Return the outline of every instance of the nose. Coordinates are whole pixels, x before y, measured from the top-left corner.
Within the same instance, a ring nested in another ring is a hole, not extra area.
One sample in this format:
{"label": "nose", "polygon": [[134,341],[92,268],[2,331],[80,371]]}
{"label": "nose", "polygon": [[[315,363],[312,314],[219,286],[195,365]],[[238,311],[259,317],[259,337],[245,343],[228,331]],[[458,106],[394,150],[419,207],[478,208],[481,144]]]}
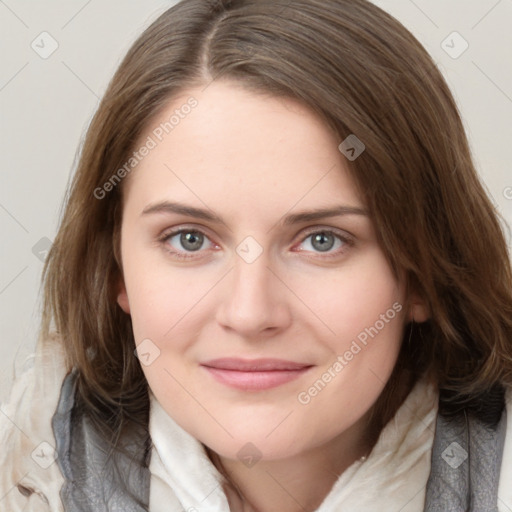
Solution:
{"label": "nose", "polygon": [[291,313],[286,294],[286,288],[268,266],[268,260],[263,253],[255,262],[248,263],[236,255],[233,269],[224,280],[223,298],[217,310],[216,318],[218,323],[225,328],[236,332],[246,338],[254,338],[271,335],[287,328],[291,322]]}

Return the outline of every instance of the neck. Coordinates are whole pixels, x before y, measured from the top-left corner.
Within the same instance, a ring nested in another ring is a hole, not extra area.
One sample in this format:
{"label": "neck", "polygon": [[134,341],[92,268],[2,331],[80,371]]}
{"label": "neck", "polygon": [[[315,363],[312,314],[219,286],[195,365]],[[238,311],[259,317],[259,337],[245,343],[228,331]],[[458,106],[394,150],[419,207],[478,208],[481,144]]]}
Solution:
{"label": "neck", "polygon": [[[357,435],[356,429],[351,427],[350,431],[346,431],[336,438],[324,445],[285,459],[275,460],[261,460],[254,466],[249,468],[239,461],[225,458],[207,449],[213,463],[229,482],[225,489],[232,512],[267,512],[273,510],[279,510],[283,512],[300,512],[316,510],[344,470],[354,462],[367,455],[371,449],[366,435]],[[358,422],[354,427],[361,428]]]}

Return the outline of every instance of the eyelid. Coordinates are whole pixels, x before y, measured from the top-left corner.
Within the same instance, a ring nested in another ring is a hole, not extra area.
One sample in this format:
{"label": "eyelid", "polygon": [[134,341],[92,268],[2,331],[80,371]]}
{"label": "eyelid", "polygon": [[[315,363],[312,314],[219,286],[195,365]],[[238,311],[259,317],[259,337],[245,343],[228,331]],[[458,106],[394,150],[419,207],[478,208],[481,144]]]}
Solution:
{"label": "eyelid", "polygon": [[311,226],[310,228],[306,228],[301,231],[307,233],[302,235],[305,239],[312,234],[322,232],[328,233],[332,233],[342,238],[348,238],[353,239],[356,237],[348,231],[337,228],[330,226],[316,225],[318,226]]}
{"label": "eyelid", "polygon": [[174,236],[183,232],[196,232],[200,233],[209,239],[212,243],[216,243],[212,239],[208,229],[203,226],[197,226],[185,224],[181,225],[170,228],[165,229],[157,236],[158,240],[164,240],[172,236]]}

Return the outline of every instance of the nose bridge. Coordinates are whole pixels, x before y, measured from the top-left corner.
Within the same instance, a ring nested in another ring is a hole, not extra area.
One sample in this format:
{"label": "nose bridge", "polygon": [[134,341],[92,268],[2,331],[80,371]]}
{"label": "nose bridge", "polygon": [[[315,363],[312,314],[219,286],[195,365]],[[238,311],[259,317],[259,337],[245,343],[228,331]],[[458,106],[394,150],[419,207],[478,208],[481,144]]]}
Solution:
{"label": "nose bridge", "polygon": [[270,291],[271,284],[269,280],[271,273],[268,268],[269,262],[264,254],[252,262],[248,262],[239,257],[235,261],[233,276],[233,289],[234,295],[238,296],[241,303],[245,302],[260,301],[264,300],[268,295],[270,298]]}
{"label": "nose bridge", "polygon": [[219,309],[218,321],[225,326],[236,330],[245,335],[257,334],[268,329],[282,327],[289,321],[289,312],[282,291],[279,287],[279,283],[269,268],[270,263],[267,252],[263,252],[254,259],[245,259],[243,254],[235,254],[234,267],[227,282],[227,288],[223,303]]}

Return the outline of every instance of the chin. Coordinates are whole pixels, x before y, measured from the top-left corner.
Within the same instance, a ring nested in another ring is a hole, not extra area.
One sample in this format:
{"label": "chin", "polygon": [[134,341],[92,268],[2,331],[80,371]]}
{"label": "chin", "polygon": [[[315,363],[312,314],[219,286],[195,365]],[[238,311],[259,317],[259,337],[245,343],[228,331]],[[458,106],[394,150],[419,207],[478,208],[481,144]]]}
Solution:
{"label": "chin", "polygon": [[268,434],[272,429],[265,429],[264,432],[248,429],[241,428],[240,431],[245,433],[238,435],[234,428],[229,430],[233,437],[228,439],[224,436],[222,440],[209,438],[202,441],[203,443],[220,456],[228,459],[244,461],[266,460],[267,461],[284,459],[295,456],[308,448],[302,444],[306,441],[303,438],[295,436],[288,431],[284,431],[279,434]]}

